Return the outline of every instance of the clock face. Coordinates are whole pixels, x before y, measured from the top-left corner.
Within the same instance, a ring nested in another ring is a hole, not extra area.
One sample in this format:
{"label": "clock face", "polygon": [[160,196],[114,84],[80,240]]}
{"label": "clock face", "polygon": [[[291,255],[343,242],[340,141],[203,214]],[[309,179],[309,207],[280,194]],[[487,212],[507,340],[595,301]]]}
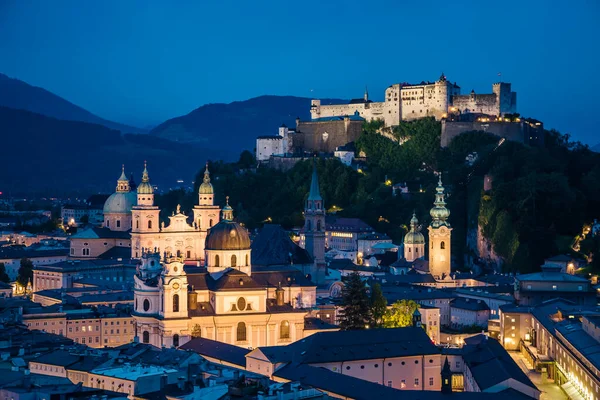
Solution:
{"label": "clock face", "polygon": [[179,289],[180,286],[179,283],[175,282],[175,284],[174,282],[172,286],[175,290]]}

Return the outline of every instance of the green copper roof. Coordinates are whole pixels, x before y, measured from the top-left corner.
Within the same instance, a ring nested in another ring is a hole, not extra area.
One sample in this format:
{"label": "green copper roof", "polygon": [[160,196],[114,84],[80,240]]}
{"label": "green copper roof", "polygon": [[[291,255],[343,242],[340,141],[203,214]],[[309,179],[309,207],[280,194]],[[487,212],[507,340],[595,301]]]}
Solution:
{"label": "green copper roof", "polygon": [[210,182],[210,174],[208,168],[208,163],[207,161],[204,174],[203,183],[200,185],[199,190],[199,194],[214,194],[213,186]]}
{"label": "green copper roof", "polygon": [[146,163],[144,163],[144,169],[141,184],[138,186],[137,191],[138,194],[151,194],[153,193],[153,189],[149,182],[149,177]]}
{"label": "green copper roof", "polygon": [[430,211],[430,214],[432,218],[431,226],[433,227],[446,226],[450,226],[450,224],[446,221],[450,214],[450,211],[446,207],[444,188],[442,184],[441,173],[440,173],[438,182],[438,186],[436,188],[436,193],[435,197],[434,206]]}
{"label": "green copper roof", "polygon": [[315,164],[313,162],[313,170],[310,189],[308,200],[322,200],[320,193],[319,185],[318,180],[318,176]]}

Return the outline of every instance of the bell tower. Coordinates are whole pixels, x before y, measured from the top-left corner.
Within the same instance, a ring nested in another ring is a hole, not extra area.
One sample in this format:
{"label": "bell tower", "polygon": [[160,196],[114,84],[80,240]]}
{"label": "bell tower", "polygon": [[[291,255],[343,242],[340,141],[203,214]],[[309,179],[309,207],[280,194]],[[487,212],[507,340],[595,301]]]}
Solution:
{"label": "bell tower", "polygon": [[307,200],[304,212],[305,222],[304,228],[305,242],[305,248],[314,260],[314,265],[311,274],[311,279],[316,283],[320,283],[324,280],[325,260],[324,256],[325,250],[325,213],[323,200],[320,193],[317,170],[313,162],[313,170],[309,195]]}
{"label": "bell tower", "polygon": [[442,184],[441,174],[440,172],[435,198],[434,206],[430,211],[432,221],[428,227],[429,235],[429,268],[430,272],[436,280],[441,280],[450,275],[451,269],[451,234],[452,228],[447,220],[451,212],[446,208],[445,195],[445,190]]}
{"label": "bell tower", "polygon": [[149,176],[146,163],[145,163],[142,177],[142,181],[137,188],[137,205],[132,207],[132,227],[131,236],[132,242],[131,249],[132,253],[131,258],[141,258],[145,248],[149,250],[160,247],[159,234],[160,236],[159,219],[160,208],[154,205],[154,201],[153,188],[150,183]]}
{"label": "bell tower", "polygon": [[211,183],[210,174],[208,167],[208,161],[206,164],[203,180],[199,187],[198,194],[198,205],[194,206],[193,210],[194,224],[200,235],[200,247],[198,250],[198,254],[204,256],[205,252],[205,243],[208,231],[211,228],[219,222],[220,207],[214,204],[214,189]]}

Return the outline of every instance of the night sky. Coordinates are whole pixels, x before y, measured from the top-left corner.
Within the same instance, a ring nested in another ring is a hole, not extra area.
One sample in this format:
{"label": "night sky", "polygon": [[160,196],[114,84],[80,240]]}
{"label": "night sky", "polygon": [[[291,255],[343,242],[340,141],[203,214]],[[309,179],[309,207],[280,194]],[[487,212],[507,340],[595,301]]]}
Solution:
{"label": "night sky", "polygon": [[346,98],[361,97],[366,84],[373,100],[382,100],[385,88],[394,83],[437,79],[443,73],[461,86],[463,92],[491,93],[491,84],[500,79],[510,82],[518,93],[518,112],[543,120],[548,128],[555,128],[591,145],[600,142],[597,117],[600,91],[600,4],[597,0],[476,1],[258,1],[56,1],[0,0],[0,72],[50,90],[104,118],[144,127],[186,113],[203,104],[236,101],[267,94]]}

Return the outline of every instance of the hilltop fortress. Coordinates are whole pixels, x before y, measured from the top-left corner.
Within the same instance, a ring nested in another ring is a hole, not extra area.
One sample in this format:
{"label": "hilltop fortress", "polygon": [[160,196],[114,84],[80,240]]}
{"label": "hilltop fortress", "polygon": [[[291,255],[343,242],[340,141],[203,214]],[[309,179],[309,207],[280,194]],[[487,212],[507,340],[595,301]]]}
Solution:
{"label": "hilltop fortress", "polygon": [[397,83],[390,86],[385,90],[385,100],[381,102],[374,102],[370,101],[366,90],[363,99],[353,99],[347,104],[321,105],[321,101],[316,99],[311,101],[311,119],[316,120],[326,117],[350,116],[356,113],[368,121],[379,119],[383,120],[386,126],[399,125],[400,121],[409,120],[432,116],[439,120],[445,117],[449,112],[464,114],[473,113],[497,116],[516,112],[516,92],[511,92],[511,83],[493,83],[492,88],[492,94],[477,94],[473,91],[467,95],[460,95],[460,87],[455,83],[450,83],[443,74],[436,82],[422,82],[418,84]]}

